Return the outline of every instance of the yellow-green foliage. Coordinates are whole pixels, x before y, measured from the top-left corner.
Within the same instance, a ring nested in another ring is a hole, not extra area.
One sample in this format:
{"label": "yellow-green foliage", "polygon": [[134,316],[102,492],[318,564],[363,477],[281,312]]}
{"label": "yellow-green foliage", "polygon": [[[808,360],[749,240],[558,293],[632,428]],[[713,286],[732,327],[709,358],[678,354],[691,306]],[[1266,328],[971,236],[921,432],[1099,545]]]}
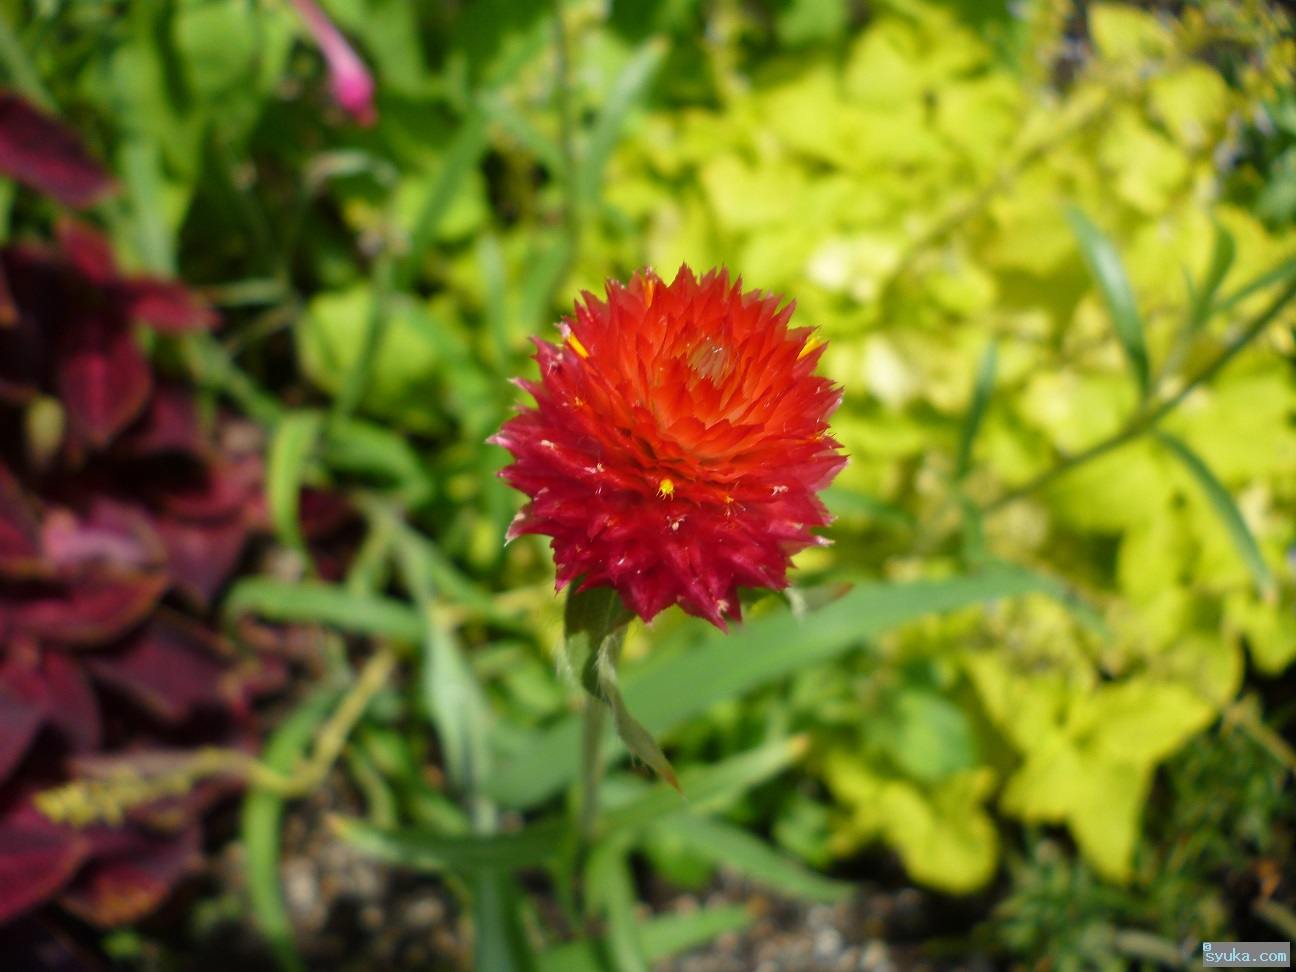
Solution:
{"label": "yellow-green foliage", "polygon": [[[898,577],[949,569],[960,525],[953,456],[981,354],[998,340],[998,378],[962,493],[980,507],[1123,427],[1140,403],[1100,293],[1092,284],[1063,210],[1070,203],[1085,213],[1117,244],[1136,293],[1154,374],[1164,395],[1197,371],[1267,298],[1261,293],[1211,321],[1182,352],[1173,352],[1192,298],[1184,280],[1205,275],[1218,223],[1236,239],[1236,258],[1222,287],[1225,294],[1292,254],[1296,238],[1272,235],[1246,212],[1218,204],[1217,154],[1252,94],[1229,84],[1197,54],[1219,27],[1198,14],[1178,25],[1126,6],[1095,4],[1087,10],[1094,57],[1064,93],[1004,67],[987,45],[935,5],[901,3],[878,17],[839,60],[824,56],[781,63],[752,78],[727,77],[719,106],[662,111],[646,117],[610,165],[605,196],[643,230],[647,260],[668,275],[680,264],[727,264],[751,284],[796,297],[799,323],[817,325],[830,342],[824,367],[846,390],[834,429],[853,457],[838,486],[909,510],[924,528],[904,534],[867,519],[844,518],[832,552],[804,559],[807,568]],[[957,892],[976,888],[992,876],[998,857],[992,814],[1067,826],[1091,865],[1112,880],[1128,880],[1141,812],[1157,764],[1213,721],[1238,693],[1247,648],[1258,671],[1276,673],[1296,659],[1296,625],[1284,552],[1293,543],[1296,453],[1289,338],[1280,322],[1172,414],[1163,427],[1191,446],[1235,498],[1280,586],[1264,601],[1221,520],[1184,464],[1151,437],[1141,437],[988,514],[984,521],[985,552],[1065,577],[1097,614],[1086,623],[1047,598],[904,631],[883,646],[897,675],[854,742],[827,747],[816,764],[843,809],[834,845],[840,853],[879,838],[897,849],[915,878]],[[1058,17],[1040,17],[1035,51],[1056,49]],[[924,685],[903,674],[916,664],[935,674]],[[593,283],[607,268],[595,257],[581,271]]]}

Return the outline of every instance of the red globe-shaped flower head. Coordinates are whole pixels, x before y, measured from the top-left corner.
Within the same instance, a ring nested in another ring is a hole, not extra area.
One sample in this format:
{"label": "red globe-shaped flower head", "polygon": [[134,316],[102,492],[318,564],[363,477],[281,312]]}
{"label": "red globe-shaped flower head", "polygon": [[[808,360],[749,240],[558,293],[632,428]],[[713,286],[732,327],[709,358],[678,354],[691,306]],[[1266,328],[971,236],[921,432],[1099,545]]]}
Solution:
{"label": "red globe-shaped flower head", "polygon": [[535,340],[541,380],[518,382],[537,402],[506,422],[490,441],[507,448],[517,460],[500,475],[531,499],[510,526],[509,540],[526,533],[551,536],[559,589],[583,575],[581,588],[612,587],[632,612],[648,621],[672,603],[725,629],[725,617],[739,619],[738,586],[783,589],[792,553],[827,541],[810,531],[832,520],[817,494],[847,462],[828,430],[828,418],[841,401],[841,390],[813,373],[823,349],[809,328],[788,328],[794,305],[779,308],[780,296],[742,289],[724,270],[709,272],[699,280],[685,265],[669,286],[648,269],[624,285],[608,281],[605,302],[588,293],[561,325],[562,345]]}

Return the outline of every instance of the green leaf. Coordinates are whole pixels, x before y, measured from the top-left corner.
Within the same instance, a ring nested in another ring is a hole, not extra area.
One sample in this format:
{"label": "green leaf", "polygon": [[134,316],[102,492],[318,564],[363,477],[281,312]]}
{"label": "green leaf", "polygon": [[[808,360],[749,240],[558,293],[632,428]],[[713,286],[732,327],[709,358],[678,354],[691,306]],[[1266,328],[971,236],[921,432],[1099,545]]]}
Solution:
{"label": "green leaf", "polygon": [[981,358],[978,368],[973,397],[962,428],[957,455],[955,474],[956,481],[963,480],[970,468],[972,448],[983,419],[994,386],[997,364],[997,342],[992,340]]}
{"label": "green leaf", "polygon": [[580,167],[578,193],[586,208],[593,208],[598,198],[606,164],[616,146],[621,130],[628,115],[647,98],[653,81],[667,53],[668,45],[662,38],[653,38],[639,48],[617,78],[596,120]]}
{"label": "green leaf", "polygon": [[[683,720],[703,713],[710,707],[809,666],[828,662],[890,627],[924,615],[1015,594],[1051,591],[1055,585],[1043,577],[1018,569],[997,567],[973,575],[903,584],[864,584],[830,605],[798,621],[789,611],[749,621],[730,635],[707,631],[690,650],[659,664],[650,664],[624,674],[623,689],[627,705],[636,712],[648,731],[662,733]],[[516,807],[531,806],[570,784],[577,771],[579,716],[571,716],[539,735],[535,743],[518,754],[502,772],[484,783],[485,790],[504,804]]]}
{"label": "green leaf", "polygon": [[1261,274],[1231,293],[1216,304],[1214,310],[1218,313],[1226,311],[1258,292],[1279,283],[1287,282],[1296,276],[1296,258],[1289,258],[1270,270]]}
{"label": "green leaf", "polygon": [[1066,217],[1080,246],[1082,256],[1101,291],[1139,391],[1146,396],[1150,386],[1150,370],[1143,329],[1134,294],[1120,257],[1112,242],[1077,207],[1069,206],[1066,211]]}
{"label": "green leaf", "polygon": [[831,880],[813,872],[797,861],[779,852],[743,828],[722,820],[687,814],[675,816],[661,826],[693,853],[718,864],[726,866],[754,881],[797,899],[829,902],[841,900],[851,894],[853,889],[848,883]]}
{"label": "green leaf", "polygon": [[1227,531],[1231,541],[1250,573],[1261,597],[1270,596],[1276,589],[1276,582],[1264,559],[1259,546],[1232,497],[1206,464],[1183,441],[1168,433],[1158,431],[1155,437],[1180,460],[1196,480],[1205,497]]}
{"label": "green leaf", "polygon": [[1186,328],[1188,334],[1195,334],[1206,324],[1214,310],[1215,299],[1219,289],[1233,262],[1236,248],[1233,236],[1223,225],[1217,224],[1215,239],[1210,262],[1206,274],[1199,287],[1194,287],[1193,297]]}
{"label": "green leaf", "polygon": [[625,848],[618,842],[604,840],[593,849],[586,867],[586,889],[592,905],[603,914],[606,920],[607,931],[605,940],[611,963],[616,972],[649,972],[649,965],[634,913],[637,898]]}
{"label": "green leaf", "polygon": [[358,818],[330,816],[327,824],[339,837],[366,854],[391,864],[427,873],[456,873],[464,876],[483,870],[537,867],[551,862],[561,855],[571,832],[563,821],[549,821],[508,833],[468,836],[447,836],[444,832],[413,828],[392,828],[380,827]]}
{"label": "green leaf", "polygon": [[432,482],[417,453],[405,437],[387,427],[363,420],[351,418],[329,421],[326,431],[322,459],[332,469],[373,479],[394,489],[403,503],[410,506],[416,506],[431,495],[433,489]]}
{"label": "green leaf", "polygon": [[[646,960],[655,962],[702,945],[722,934],[744,928],[752,922],[752,914],[739,905],[698,910],[692,913],[657,916],[640,924],[639,934]],[[571,942],[545,951],[539,957],[539,972],[607,972],[599,954],[600,939]]]}
{"label": "green leaf", "polygon": [[[304,972],[305,966],[293,940],[292,926],[284,902],[279,881],[280,837],[284,800],[268,791],[252,789],[243,801],[241,839],[245,851],[248,892],[257,924],[269,942],[280,967],[287,972]],[[264,746],[263,761],[272,769],[286,773],[292,771],[312,740],[315,730],[327,718],[337,697],[332,691],[311,695],[282,722]]]}
{"label": "green leaf", "polygon": [[516,878],[500,870],[487,870],[477,874],[472,882],[473,916],[475,929],[474,972],[536,972],[536,957],[528,940],[522,920],[521,907],[525,898]]}
{"label": "green leaf", "polygon": [[300,530],[299,515],[300,494],[306,469],[320,435],[323,421],[322,413],[312,410],[300,410],[289,413],[282,418],[276,427],[270,444],[266,475],[266,493],[271,519],[280,538],[295,549],[304,549],[305,544]]}
{"label": "green leaf", "polygon": [[232,619],[243,614],[254,614],[275,622],[317,622],[354,634],[384,637],[407,643],[416,643],[422,636],[423,626],[418,614],[408,605],[393,598],[356,593],[338,585],[312,580],[296,582],[281,581],[266,577],[249,577],[236,582],[226,599],[223,613]]}

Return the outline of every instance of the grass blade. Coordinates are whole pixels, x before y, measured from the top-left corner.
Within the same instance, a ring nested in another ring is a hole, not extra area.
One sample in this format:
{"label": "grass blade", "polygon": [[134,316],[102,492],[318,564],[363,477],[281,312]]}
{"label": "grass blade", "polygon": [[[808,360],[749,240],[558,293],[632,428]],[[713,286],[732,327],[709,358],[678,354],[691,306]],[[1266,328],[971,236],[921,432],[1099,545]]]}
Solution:
{"label": "grass blade", "polygon": [[501,871],[493,870],[478,873],[472,883],[473,913],[475,931],[474,972],[536,972],[536,959],[523,927],[520,910],[523,896],[515,878]]}
{"label": "grass blade", "polygon": [[[279,877],[280,837],[284,800],[275,794],[260,790],[251,790],[245,797],[242,811],[241,838],[245,853],[249,897],[258,926],[269,942],[279,965],[286,972],[304,972],[305,966],[293,940],[292,929],[282,894]],[[325,721],[336,699],[336,693],[326,692],[311,696],[289,715],[266,743],[262,759],[270,767],[284,773],[291,772],[307,748],[317,727]]]}
{"label": "grass blade", "polygon": [[249,577],[237,582],[226,599],[224,613],[228,619],[245,614],[255,614],[267,620],[279,622],[317,622],[354,634],[384,637],[404,643],[416,643],[422,636],[423,626],[417,612],[401,601],[383,596],[356,593],[341,586],[314,580],[288,582],[266,577]]}
{"label": "grass blade", "polygon": [[[996,567],[973,575],[902,584],[863,584],[834,603],[798,621],[789,611],[748,622],[730,635],[706,631],[691,650],[660,663],[626,671],[622,679],[625,700],[650,732],[660,733],[720,702],[812,665],[828,662],[890,627],[924,615],[1017,594],[1050,591],[1056,586],[1046,578],[1019,569]],[[580,717],[570,716],[544,732],[496,776],[486,781],[484,789],[506,806],[530,806],[569,785],[576,776]]]}
{"label": "grass blade", "polygon": [[1076,207],[1067,207],[1066,217],[1080,246],[1081,253],[1095,281],[1099,287],[1112,318],[1113,325],[1141,394],[1146,395],[1150,388],[1150,372],[1143,328],[1133,291],[1116,248],[1095,224]]}
{"label": "grass blade", "polygon": [[956,481],[961,481],[969,470],[973,445],[981,424],[993,390],[997,366],[997,342],[992,340],[980,360],[973,395],[962,430],[957,455],[955,475]]}
{"label": "grass blade", "polygon": [[1264,559],[1259,546],[1232,497],[1201,458],[1183,441],[1165,432],[1156,432],[1157,439],[1179,459],[1196,480],[1207,500],[1224,526],[1236,550],[1250,573],[1261,597],[1270,596],[1276,589],[1276,582]]}
{"label": "grass blade", "polygon": [[607,99],[598,115],[579,172],[578,194],[583,206],[591,210],[597,201],[607,162],[616,146],[623,125],[630,112],[645,100],[667,52],[667,44],[660,38],[653,38],[644,44],[633,56],[617,78]]}
{"label": "grass blade", "polygon": [[1232,265],[1236,249],[1235,241],[1231,233],[1221,225],[1216,225],[1216,234],[1212,254],[1206,275],[1199,288],[1195,286],[1186,329],[1190,335],[1199,331],[1207,322],[1215,309],[1215,298],[1224,279]]}
{"label": "grass blade", "polygon": [[323,417],[320,412],[312,410],[300,410],[286,414],[276,426],[269,449],[266,476],[266,492],[270,515],[278,535],[284,543],[298,550],[304,550],[305,544],[300,530],[299,513],[299,502],[306,466],[314,450],[322,429]]}
{"label": "grass blade", "polygon": [[[639,930],[644,954],[648,961],[655,962],[702,945],[722,934],[744,928],[751,923],[752,915],[744,908],[737,905],[700,910],[687,914],[662,915],[640,923]],[[539,956],[538,972],[607,972],[599,957],[600,940],[581,940],[549,949]]]}
{"label": "grass blade", "polygon": [[516,869],[541,866],[561,855],[569,830],[560,822],[542,823],[509,833],[472,836],[448,836],[442,832],[415,828],[382,828],[359,818],[329,816],[328,825],[335,834],[362,852],[390,864],[430,873],[454,872],[463,875],[490,869]]}
{"label": "grass blade", "polygon": [[794,859],[783,854],[747,831],[726,821],[694,815],[679,815],[661,826],[692,852],[717,864],[726,866],[759,883],[798,899],[828,902],[840,901],[852,892],[852,886],[844,882],[834,881],[815,873]]}
{"label": "grass blade", "polygon": [[605,941],[607,953],[616,972],[649,972],[648,960],[633,911],[637,897],[624,847],[618,842],[603,841],[593,850],[586,869],[586,888],[592,904],[604,913],[607,929]]}

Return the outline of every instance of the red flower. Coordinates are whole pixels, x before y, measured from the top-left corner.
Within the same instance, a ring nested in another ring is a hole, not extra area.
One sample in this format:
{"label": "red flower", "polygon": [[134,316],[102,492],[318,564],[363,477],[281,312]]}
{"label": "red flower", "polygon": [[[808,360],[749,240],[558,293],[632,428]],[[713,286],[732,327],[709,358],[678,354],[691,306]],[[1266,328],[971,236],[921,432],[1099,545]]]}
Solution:
{"label": "red flower", "polygon": [[565,339],[561,347],[537,339],[540,382],[519,381],[538,404],[509,420],[491,441],[508,449],[517,460],[500,475],[531,499],[510,527],[509,539],[526,533],[551,536],[559,588],[584,575],[579,589],[613,587],[630,609],[647,621],[672,603],[725,629],[725,618],[739,619],[738,586],[782,589],[792,553],[827,541],[809,532],[832,519],[817,496],[847,461],[826,430],[842,392],[813,371],[823,350],[809,328],[788,329],[793,304],[779,310],[780,297],[731,285],[727,270],[713,271],[698,280],[686,265],[668,286],[650,270],[636,275],[627,286],[609,281],[606,304],[589,293],[559,328]]}

